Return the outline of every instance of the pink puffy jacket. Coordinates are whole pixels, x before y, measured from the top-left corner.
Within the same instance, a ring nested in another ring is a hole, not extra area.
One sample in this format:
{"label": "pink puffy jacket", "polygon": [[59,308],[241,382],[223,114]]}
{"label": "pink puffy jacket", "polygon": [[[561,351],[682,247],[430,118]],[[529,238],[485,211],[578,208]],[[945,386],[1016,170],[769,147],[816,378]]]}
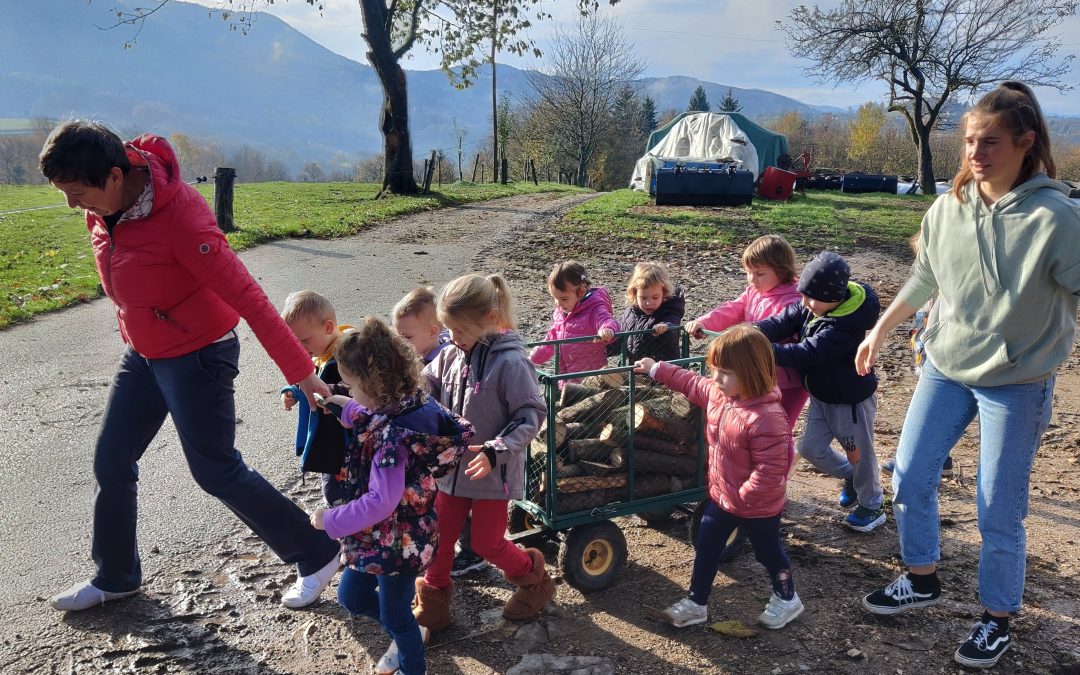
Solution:
{"label": "pink puffy jacket", "polygon": [[[596,335],[601,328],[608,328],[615,332],[619,332],[619,325],[612,312],[612,303],[607,290],[602,287],[595,287],[579,300],[570,313],[564,314],[558,306],[554,308],[551,327],[544,339],[551,340]],[[558,373],[580,372],[604,368],[607,364],[606,346],[602,343],[580,342],[560,345]],[[530,360],[537,365],[541,365],[553,358],[555,347],[550,345],[541,345],[534,348],[530,354]]]}
{"label": "pink puffy jacket", "polygon": [[692,403],[706,410],[707,417],[706,432],[709,453],[708,472],[709,497],[726,511],[741,517],[752,518],[771,517],[781,512],[785,504],[788,473],[794,461],[794,449],[787,416],[780,403],[780,393],[776,388],[761,397],[745,400],[726,397],[712,379],[661,361],[656,370],[655,380],[687,396]]}
{"label": "pink puffy jacket", "polygon": [[[778,314],[787,306],[794,302],[801,302],[801,295],[797,289],[797,278],[790,283],[779,285],[763,295],[752,286],[748,285],[744,292],[734,300],[725,303],[696,319],[707,330],[718,332],[737,324],[765,319]],[[777,384],[780,389],[801,388],[801,382],[796,370],[792,368],[777,368]]]}
{"label": "pink puffy jacket", "polygon": [[311,359],[227,242],[204,198],[182,180],[179,163],[173,150],[163,137],[144,135],[127,144],[127,153],[134,167],[148,167],[153,193],[151,212],[144,217],[121,219],[110,231],[101,217],[87,210],[86,219],[103,289],[115,306],[121,336],[140,354],[149,358],[170,358],[194,352],[224,335],[243,317],[290,384],[298,382],[314,371]]}

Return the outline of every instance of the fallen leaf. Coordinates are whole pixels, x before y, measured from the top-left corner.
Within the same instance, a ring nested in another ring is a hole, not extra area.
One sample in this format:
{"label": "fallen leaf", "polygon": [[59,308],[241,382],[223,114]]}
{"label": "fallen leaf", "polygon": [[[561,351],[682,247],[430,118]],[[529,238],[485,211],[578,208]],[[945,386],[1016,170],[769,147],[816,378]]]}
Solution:
{"label": "fallen leaf", "polygon": [[718,633],[729,636],[742,638],[755,636],[755,632],[747,627],[738,620],[730,620],[713,623],[709,628]]}

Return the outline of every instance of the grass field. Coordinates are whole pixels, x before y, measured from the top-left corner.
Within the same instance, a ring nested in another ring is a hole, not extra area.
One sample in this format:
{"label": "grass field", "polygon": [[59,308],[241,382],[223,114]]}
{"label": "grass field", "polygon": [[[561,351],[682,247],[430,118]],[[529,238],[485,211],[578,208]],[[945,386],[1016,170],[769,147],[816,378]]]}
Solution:
{"label": "grass field", "polygon": [[922,216],[934,197],[878,194],[846,194],[830,191],[808,191],[806,195],[795,194],[787,203],[754,198],[752,206],[734,207],[655,207],[644,192],[622,190],[602,195],[569,211],[560,227],[566,232],[595,237],[655,240],[659,243],[692,241],[742,249],[746,243],[765,233],[782,234],[798,250],[813,250],[828,247],[873,247],[894,250],[907,246],[907,239],[918,230]]}
{"label": "grass field", "polygon": [[[62,195],[50,186],[0,186],[0,328],[45,312],[100,296],[100,290],[82,211],[64,208]],[[378,185],[349,183],[268,183],[237,185],[234,204],[236,231],[228,235],[231,246],[238,251],[257,243],[283,237],[330,237],[354,234],[365,227],[401,215],[446,206],[532,192],[577,191],[581,189],[553,183],[518,183],[506,185],[461,183],[443,186],[439,192],[413,198],[395,197],[374,201]],[[212,185],[199,185],[199,191],[212,200]]]}

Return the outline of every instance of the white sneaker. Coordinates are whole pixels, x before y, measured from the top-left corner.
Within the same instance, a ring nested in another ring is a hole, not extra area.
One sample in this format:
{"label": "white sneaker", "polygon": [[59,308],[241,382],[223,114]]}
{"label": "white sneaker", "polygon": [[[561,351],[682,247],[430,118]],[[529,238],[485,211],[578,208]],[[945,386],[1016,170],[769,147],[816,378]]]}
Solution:
{"label": "white sneaker", "polygon": [[802,614],[804,610],[804,606],[796,593],[791,600],[785,600],[773,593],[763,613],[759,616],[758,621],[766,627],[774,630],[782,628]]}
{"label": "white sneaker", "polygon": [[707,606],[700,605],[687,597],[677,602],[662,613],[662,619],[667,623],[675,627],[680,628],[702,623],[707,620]]}
{"label": "white sneaker", "polygon": [[306,606],[316,601],[335,575],[341,566],[337,555],[325,566],[313,574],[305,576],[299,576],[294,584],[282,597],[281,603],[286,607],[295,609]]}
{"label": "white sneaker", "polygon": [[[376,664],[375,669],[376,675],[393,675],[399,671],[400,665],[400,660],[399,651],[396,642],[392,641],[388,649]],[[430,638],[430,630],[423,626],[419,626],[423,645],[427,644]]]}
{"label": "white sneaker", "polygon": [[131,596],[139,592],[139,589],[125,592],[110,592],[102,590],[93,585],[89,579],[75,584],[54,596],[49,601],[53,608],[60,611],[79,611],[103,604],[106,602]]}

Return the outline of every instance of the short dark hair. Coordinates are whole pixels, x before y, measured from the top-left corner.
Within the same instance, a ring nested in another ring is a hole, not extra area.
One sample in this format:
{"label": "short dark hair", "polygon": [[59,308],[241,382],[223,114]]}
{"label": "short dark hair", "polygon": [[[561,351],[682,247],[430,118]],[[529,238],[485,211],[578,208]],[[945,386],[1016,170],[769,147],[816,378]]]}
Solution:
{"label": "short dark hair", "polygon": [[566,291],[568,286],[577,287],[583,285],[587,287],[591,285],[586,270],[582,264],[573,260],[569,260],[555,265],[547,280],[548,286],[561,291]]}
{"label": "short dark hair", "polygon": [[131,166],[122,140],[102,123],[93,121],[73,120],[59,125],[48,136],[39,155],[39,168],[48,181],[61,183],[80,182],[95,188],[104,188],[112,167],[118,167],[126,174]]}

